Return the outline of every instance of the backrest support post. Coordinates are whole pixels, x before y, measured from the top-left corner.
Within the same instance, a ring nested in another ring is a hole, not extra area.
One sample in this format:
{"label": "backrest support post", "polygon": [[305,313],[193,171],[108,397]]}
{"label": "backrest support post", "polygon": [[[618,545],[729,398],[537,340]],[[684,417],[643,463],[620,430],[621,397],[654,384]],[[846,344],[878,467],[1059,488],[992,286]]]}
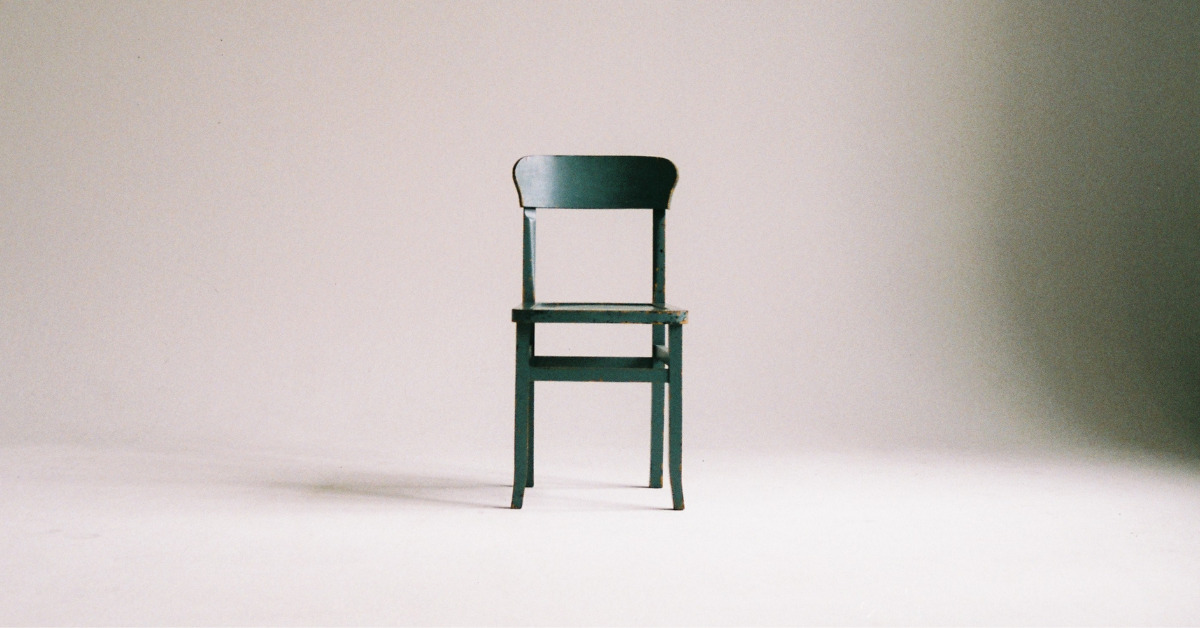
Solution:
{"label": "backrest support post", "polygon": [[529,306],[535,303],[535,277],[536,270],[535,266],[536,248],[536,208],[525,208],[523,224],[523,285],[522,302],[523,306]]}
{"label": "backrest support post", "polygon": [[665,304],[665,223],[666,209],[656,207],[653,211],[653,287],[652,304],[661,306]]}

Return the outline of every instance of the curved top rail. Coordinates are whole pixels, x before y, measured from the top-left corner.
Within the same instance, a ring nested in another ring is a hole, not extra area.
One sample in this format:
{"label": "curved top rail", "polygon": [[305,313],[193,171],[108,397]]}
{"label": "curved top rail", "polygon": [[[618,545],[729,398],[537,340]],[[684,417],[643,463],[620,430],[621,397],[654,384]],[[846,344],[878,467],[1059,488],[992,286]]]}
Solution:
{"label": "curved top rail", "polygon": [[534,155],[521,158],[514,166],[513,175],[518,191],[521,206],[527,208],[616,209],[640,208],[653,209],[666,209],[677,178],[676,168],[668,159],[657,157],[627,156],[592,156]]}

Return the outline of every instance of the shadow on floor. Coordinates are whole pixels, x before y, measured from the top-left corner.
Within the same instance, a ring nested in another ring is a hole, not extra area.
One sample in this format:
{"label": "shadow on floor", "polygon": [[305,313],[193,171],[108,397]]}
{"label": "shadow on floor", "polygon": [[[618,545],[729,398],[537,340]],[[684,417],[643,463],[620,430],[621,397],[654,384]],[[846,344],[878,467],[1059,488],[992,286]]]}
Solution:
{"label": "shadow on floor", "polygon": [[[309,496],[344,498],[371,498],[388,501],[468,508],[495,508],[508,509],[512,485],[473,478],[403,474],[345,472],[308,481],[300,479],[285,479],[268,482],[268,487]],[[527,498],[536,491],[553,510],[572,509],[646,509],[631,493],[629,501],[618,500],[615,495],[627,490],[648,489],[645,485],[585,479],[549,477],[538,482],[538,486],[526,490]],[[596,499],[597,492],[605,491],[605,499]]]}
{"label": "shadow on floor", "polygon": [[472,508],[507,507],[508,485],[471,478],[377,473],[346,473],[312,480],[277,480],[270,482],[267,486],[311,496],[355,498],[375,498],[390,501],[424,503],[434,505]]}

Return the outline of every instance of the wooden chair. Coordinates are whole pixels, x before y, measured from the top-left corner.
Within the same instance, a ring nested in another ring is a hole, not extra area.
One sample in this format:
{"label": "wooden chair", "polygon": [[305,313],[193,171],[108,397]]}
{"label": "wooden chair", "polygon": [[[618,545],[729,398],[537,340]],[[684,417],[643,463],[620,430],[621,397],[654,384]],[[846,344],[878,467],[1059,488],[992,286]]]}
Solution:
{"label": "wooden chair", "polygon": [[[512,508],[521,508],[525,488],[534,486],[534,381],[647,382],[651,384],[651,441],[649,486],[662,487],[662,464],[664,388],[669,385],[669,468],[674,510],[684,509],[681,479],[682,393],[682,325],[687,321],[687,311],[665,305],[665,219],[669,198],[678,177],[674,165],[664,158],[623,156],[526,156],[515,163],[513,174],[524,213],[523,244],[523,294],[521,307],[512,310],[512,319],[516,324],[516,375],[514,473]],[[653,245],[652,298],[650,303],[539,303],[535,298],[536,210],[540,208],[597,209],[649,209],[653,211]],[[651,357],[608,357],[540,356],[535,353],[535,325],[541,323],[628,323],[653,325]]]}

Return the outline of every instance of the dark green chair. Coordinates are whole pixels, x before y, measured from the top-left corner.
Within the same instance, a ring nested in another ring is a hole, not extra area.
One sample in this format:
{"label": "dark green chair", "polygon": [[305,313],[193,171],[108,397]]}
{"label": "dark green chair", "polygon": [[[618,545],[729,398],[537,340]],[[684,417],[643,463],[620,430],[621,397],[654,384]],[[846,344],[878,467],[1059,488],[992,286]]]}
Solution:
{"label": "dark green chair", "polygon": [[[682,393],[682,325],[687,321],[687,311],[665,305],[665,219],[669,198],[678,177],[674,165],[664,158],[623,156],[526,156],[515,163],[513,174],[524,213],[523,246],[523,304],[511,312],[516,326],[516,377],[514,471],[512,508],[521,508],[525,488],[534,486],[534,381],[648,382],[652,386],[651,417],[650,488],[662,487],[663,412],[665,387],[669,384],[669,466],[674,510],[684,509],[681,479]],[[593,209],[650,209],[653,213],[653,245],[652,298],[650,303],[541,303],[535,297],[536,210],[540,208]],[[650,357],[612,357],[538,356],[535,351],[535,325],[541,323],[625,323],[653,325]]]}

